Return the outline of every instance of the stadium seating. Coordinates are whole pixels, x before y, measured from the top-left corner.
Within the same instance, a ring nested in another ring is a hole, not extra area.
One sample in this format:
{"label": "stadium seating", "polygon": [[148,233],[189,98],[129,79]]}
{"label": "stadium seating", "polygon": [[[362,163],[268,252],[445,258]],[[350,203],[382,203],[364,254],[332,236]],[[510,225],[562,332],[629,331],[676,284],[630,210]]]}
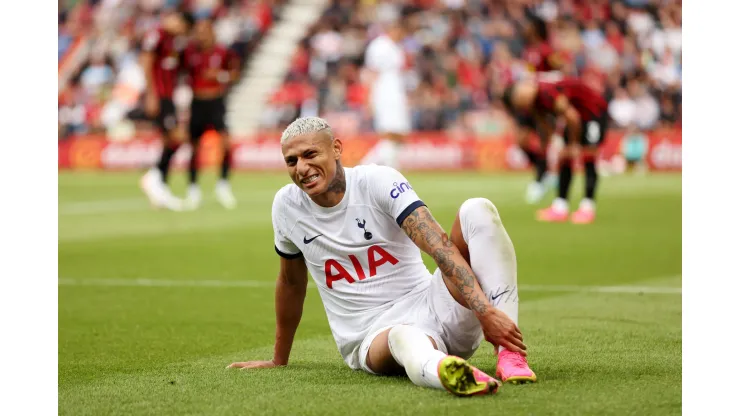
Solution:
{"label": "stadium seating", "polygon": [[[144,82],[136,60],[137,45],[145,31],[155,26],[159,12],[175,5],[190,7],[195,13],[216,16],[218,37],[245,58],[245,77],[234,89],[229,101],[229,124],[238,138],[262,130],[276,131],[300,115],[322,115],[339,130],[350,134],[369,132],[372,125],[367,105],[367,89],[362,66],[365,46],[381,32],[382,22],[409,14],[410,32],[404,43],[408,63],[407,80],[415,130],[481,134],[494,134],[504,130],[507,120],[499,100],[503,86],[526,71],[523,55],[522,25],[526,4],[548,24],[551,45],[566,59],[565,74],[582,76],[610,100],[610,114],[616,127],[645,130],[681,124],[681,1],[663,1],[659,10],[648,1],[566,0],[527,1],[455,0],[167,0],[135,2],[93,0],[60,8],[59,32],[59,137],[102,132],[112,139],[150,128],[142,113],[139,98]],[[183,118],[187,118],[188,91],[185,87],[176,94]]]}
{"label": "stadium seating", "polygon": [[296,52],[282,88],[274,94],[263,121],[262,128],[280,128],[299,115],[319,114],[350,130],[367,131],[371,125],[366,107],[366,90],[362,80],[362,64],[364,48],[368,41],[378,34],[383,20],[396,18],[403,13],[412,13],[411,32],[404,43],[408,61],[407,84],[412,101],[414,129],[425,131],[447,130],[486,133],[500,130],[499,96],[504,85],[524,70],[522,28],[526,4],[541,4],[533,11],[547,22],[553,47],[566,58],[566,73],[585,77],[612,102],[611,113],[618,115],[621,128],[633,124],[644,130],[681,121],[681,7],[679,1],[667,1],[658,9],[644,1],[635,0],[623,2],[568,0],[529,2],[515,0],[499,1],[410,0],[398,1],[370,1],[342,0],[332,2]]}

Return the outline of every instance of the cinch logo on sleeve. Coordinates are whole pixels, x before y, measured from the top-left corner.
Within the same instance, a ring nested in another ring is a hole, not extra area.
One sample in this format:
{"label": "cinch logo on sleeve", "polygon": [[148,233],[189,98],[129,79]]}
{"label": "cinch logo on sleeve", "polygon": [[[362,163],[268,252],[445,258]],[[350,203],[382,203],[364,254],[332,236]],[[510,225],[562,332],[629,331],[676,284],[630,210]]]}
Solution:
{"label": "cinch logo on sleeve", "polygon": [[393,187],[390,192],[390,196],[394,199],[398,198],[399,196],[407,190],[413,190],[413,189],[409,183],[410,182],[403,182],[399,184],[395,182],[394,181],[393,186]]}

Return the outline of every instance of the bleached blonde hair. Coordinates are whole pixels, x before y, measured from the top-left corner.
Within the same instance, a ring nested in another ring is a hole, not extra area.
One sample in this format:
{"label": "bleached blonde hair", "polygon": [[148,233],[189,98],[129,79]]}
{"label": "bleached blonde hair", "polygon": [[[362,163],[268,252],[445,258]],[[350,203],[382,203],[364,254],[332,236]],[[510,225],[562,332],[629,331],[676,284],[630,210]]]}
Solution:
{"label": "bleached blonde hair", "polygon": [[288,141],[295,137],[312,133],[324,132],[325,131],[329,139],[333,139],[334,137],[330,126],[327,121],[319,117],[303,117],[297,119],[287,126],[283,132],[281,138],[281,145],[284,145]]}

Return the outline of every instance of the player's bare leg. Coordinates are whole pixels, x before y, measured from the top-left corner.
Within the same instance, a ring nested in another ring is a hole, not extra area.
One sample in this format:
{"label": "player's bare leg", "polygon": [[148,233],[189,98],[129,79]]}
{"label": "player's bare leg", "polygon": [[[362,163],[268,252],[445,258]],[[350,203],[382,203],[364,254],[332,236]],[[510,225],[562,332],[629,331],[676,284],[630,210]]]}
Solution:
{"label": "player's bare leg", "polygon": [[221,175],[216,185],[215,194],[218,201],[225,209],[234,209],[237,203],[232,191],[229,181],[229,176],[232,162],[231,141],[230,135],[226,132],[221,132],[222,159],[220,175]]}
{"label": "player's bare leg", "polygon": [[[502,223],[499,213],[492,202],[484,198],[473,198],[464,202],[457,215],[450,234],[450,238],[470,265],[483,291],[493,306],[505,313],[518,325],[518,312],[519,300],[517,282],[517,267],[515,250],[512,242]],[[536,381],[536,375],[529,367],[525,357],[517,353],[511,352],[498,346],[498,362],[496,375],[506,382],[518,383]],[[460,304],[466,305],[455,287],[446,282],[449,291]]]}
{"label": "player's bare leg", "polygon": [[530,146],[528,130],[521,127],[517,127],[517,143],[520,148],[525,154],[530,164],[534,170],[535,176],[535,180],[528,185],[525,198],[527,203],[534,204],[540,201],[548,191],[548,178],[546,154],[546,143],[543,143],[542,150],[538,149],[534,149]]}
{"label": "player's bare leg", "polygon": [[585,197],[581,202],[577,211],[571,215],[571,221],[576,224],[587,224],[592,223],[595,219],[595,195],[598,178],[598,174],[596,170],[595,163],[598,147],[594,146],[590,146],[583,149],[582,153],[584,166],[585,178]]}
{"label": "player's bare leg", "polygon": [[374,373],[384,375],[396,375],[405,373],[413,383],[419,386],[447,390],[451,393],[460,396],[482,395],[495,393],[500,385],[498,381],[472,366],[462,358],[448,355],[438,350],[434,340],[416,327],[405,325],[397,325],[380,333],[372,341],[366,357],[366,364]]}

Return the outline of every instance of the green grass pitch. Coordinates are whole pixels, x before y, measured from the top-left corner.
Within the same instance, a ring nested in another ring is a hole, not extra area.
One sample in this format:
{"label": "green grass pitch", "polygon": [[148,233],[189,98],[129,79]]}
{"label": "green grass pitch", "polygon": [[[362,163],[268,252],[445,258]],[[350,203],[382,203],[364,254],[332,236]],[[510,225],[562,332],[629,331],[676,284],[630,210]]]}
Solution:
{"label": "green grass pitch", "polygon": [[[416,387],[405,378],[376,377],[347,369],[336,350],[317,291],[310,288],[289,367],[251,372],[224,369],[232,361],[271,358],[274,332],[274,281],[279,260],[273,250],[270,208],[275,191],[289,180],[285,174],[239,173],[232,179],[240,208],[225,212],[211,196],[215,176],[203,174],[204,206],[197,212],[177,213],[150,210],[137,186],[138,174],[128,173],[59,173],[59,346],[58,401],[61,415],[396,415],[469,414],[474,415],[679,414],[681,410],[681,175],[624,176],[601,179],[597,223],[588,226],[537,223],[533,207],[522,202],[529,175],[439,174],[408,174],[411,183],[441,224],[449,230],[458,206],[468,197],[487,197],[496,204],[517,250],[520,291],[520,322],[539,383],[521,386],[506,385],[493,397],[457,398],[443,392]],[[471,360],[473,364],[492,374],[496,369],[490,345],[483,345]],[[184,174],[172,173],[175,191],[184,194]],[[582,182],[576,180],[572,193],[574,207],[582,194]]]}

